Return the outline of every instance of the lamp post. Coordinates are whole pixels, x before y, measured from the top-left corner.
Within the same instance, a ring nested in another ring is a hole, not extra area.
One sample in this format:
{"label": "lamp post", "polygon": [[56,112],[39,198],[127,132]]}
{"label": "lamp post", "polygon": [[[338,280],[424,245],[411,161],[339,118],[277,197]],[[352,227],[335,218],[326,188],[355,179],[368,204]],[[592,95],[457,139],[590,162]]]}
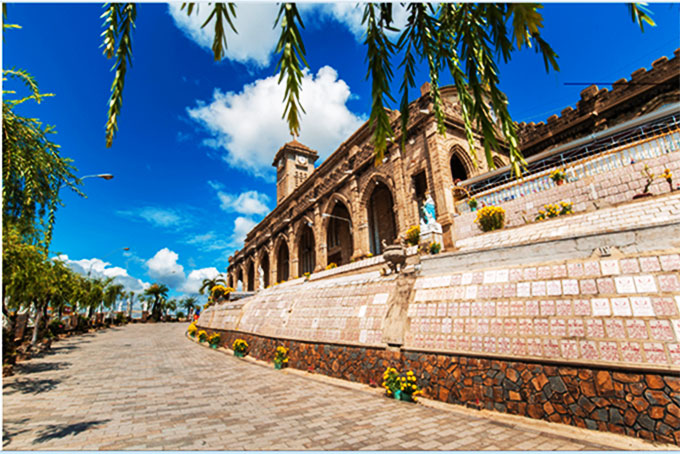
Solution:
{"label": "lamp post", "polygon": [[[110,180],[114,178],[114,175],[106,173],[102,174],[97,174],[87,175],[80,178],[78,179],[81,181],[88,178],[101,178],[105,180]],[[65,183],[61,185],[59,189],[61,189],[68,185]]]}

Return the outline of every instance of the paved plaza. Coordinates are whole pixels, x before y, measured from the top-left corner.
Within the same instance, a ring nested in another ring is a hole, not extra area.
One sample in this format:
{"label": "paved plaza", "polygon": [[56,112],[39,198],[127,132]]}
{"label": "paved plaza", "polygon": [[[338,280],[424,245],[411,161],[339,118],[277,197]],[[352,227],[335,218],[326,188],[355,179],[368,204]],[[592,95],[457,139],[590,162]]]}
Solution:
{"label": "paved plaza", "polygon": [[473,411],[446,404],[409,404],[385,398],[377,390],[290,370],[281,371],[197,345],[184,337],[186,324],[157,324],[153,325],[130,325],[62,340],[54,344],[52,352],[18,365],[16,375],[3,379],[3,449],[8,450],[439,450],[591,450],[631,448],[649,449],[654,447],[637,440],[536,421],[513,422],[512,417]]}

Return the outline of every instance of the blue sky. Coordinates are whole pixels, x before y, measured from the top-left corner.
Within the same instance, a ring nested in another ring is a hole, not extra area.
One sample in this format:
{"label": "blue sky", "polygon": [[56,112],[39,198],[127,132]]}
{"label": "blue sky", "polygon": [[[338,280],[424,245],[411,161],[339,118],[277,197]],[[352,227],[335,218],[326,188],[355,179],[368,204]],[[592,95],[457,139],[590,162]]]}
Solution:
{"label": "blue sky", "polygon": [[[8,4],[8,23],[20,24],[23,29],[4,32],[3,68],[24,68],[35,76],[42,91],[56,94],[38,106],[28,106],[22,111],[58,128],[53,140],[61,145],[63,155],[73,159],[80,175],[113,173],[114,180],[84,179],[85,200],[69,192],[62,193],[64,205],[58,212],[52,249],[80,271],[114,276],[134,290],[156,281],[166,283],[175,295],[195,292],[202,279],[225,271],[230,253],[241,247],[244,234],[275,206],[273,155],[290,137],[282,120],[281,90],[275,76],[277,30],[271,29],[278,8],[273,3],[239,4],[236,24],[239,35],[228,34],[227,59],[214,63],[210,49],[211,34],[199,27],[209,7],[200,8],[199,15],[188,20],[177,4],[140,4],[133,41],[134,60],[127,76],[118,133],[111,149],[105,148],[104,130],[113,63],[100,54],[101,4]],[[545,4],[543,36],[559,54],[560,72],[545,73],[542,58],[530,50],[516,53],[509,64],[500,64],[502,86],[508,96],[515,121],[541,121],[578,101],[583,86],[565,86],[566,82],[615,81],[665,55],[669,57],[680,44],[679,4],[650,4],[657,26],[640,32],[623,4]],[[324,159],[367,118],[370,108],[370,81],[366,80],[365,48],[361,38],[360,13],[351,3],[303,4],[304,38],[310,67],[303,86],[302,102],[308,114],[303,119],[300,141],[316,149]],[[395,67],[394,93],[401,82],[401,72]],[[425,71],[416,75],[418,86],[428,79]],[[404,15],[396,12],[397,21],[404,21]]]}

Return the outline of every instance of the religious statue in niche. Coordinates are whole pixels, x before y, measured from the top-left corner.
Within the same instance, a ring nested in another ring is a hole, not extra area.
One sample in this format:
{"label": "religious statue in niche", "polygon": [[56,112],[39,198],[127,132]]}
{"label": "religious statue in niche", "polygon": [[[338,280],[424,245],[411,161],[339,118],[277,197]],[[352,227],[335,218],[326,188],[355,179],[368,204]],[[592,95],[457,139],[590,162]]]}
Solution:
{"label": "religious statue in niche", "polygon": [[436,219],[436,209],[434,201],[430,193],[428,195],[421,210],[420,233],[421,243],[428,247],[433,243],[438,243],[441,248],[442,242],[442,228]]}

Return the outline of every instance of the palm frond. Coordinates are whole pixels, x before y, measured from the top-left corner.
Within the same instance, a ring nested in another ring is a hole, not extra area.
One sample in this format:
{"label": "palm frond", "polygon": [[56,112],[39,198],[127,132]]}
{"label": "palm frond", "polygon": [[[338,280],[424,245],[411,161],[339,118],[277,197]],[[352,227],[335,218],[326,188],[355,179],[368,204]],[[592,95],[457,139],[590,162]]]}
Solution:
{"label": "palm frond", "polygon": [[644,24],[645,22],[652,27],[656,25],[655,21],[651,18],[651,11],[646,7],[647,3],[628,3],[627,6],[631,15],[632,20],[637,23],[642,31],[644,32]]}

